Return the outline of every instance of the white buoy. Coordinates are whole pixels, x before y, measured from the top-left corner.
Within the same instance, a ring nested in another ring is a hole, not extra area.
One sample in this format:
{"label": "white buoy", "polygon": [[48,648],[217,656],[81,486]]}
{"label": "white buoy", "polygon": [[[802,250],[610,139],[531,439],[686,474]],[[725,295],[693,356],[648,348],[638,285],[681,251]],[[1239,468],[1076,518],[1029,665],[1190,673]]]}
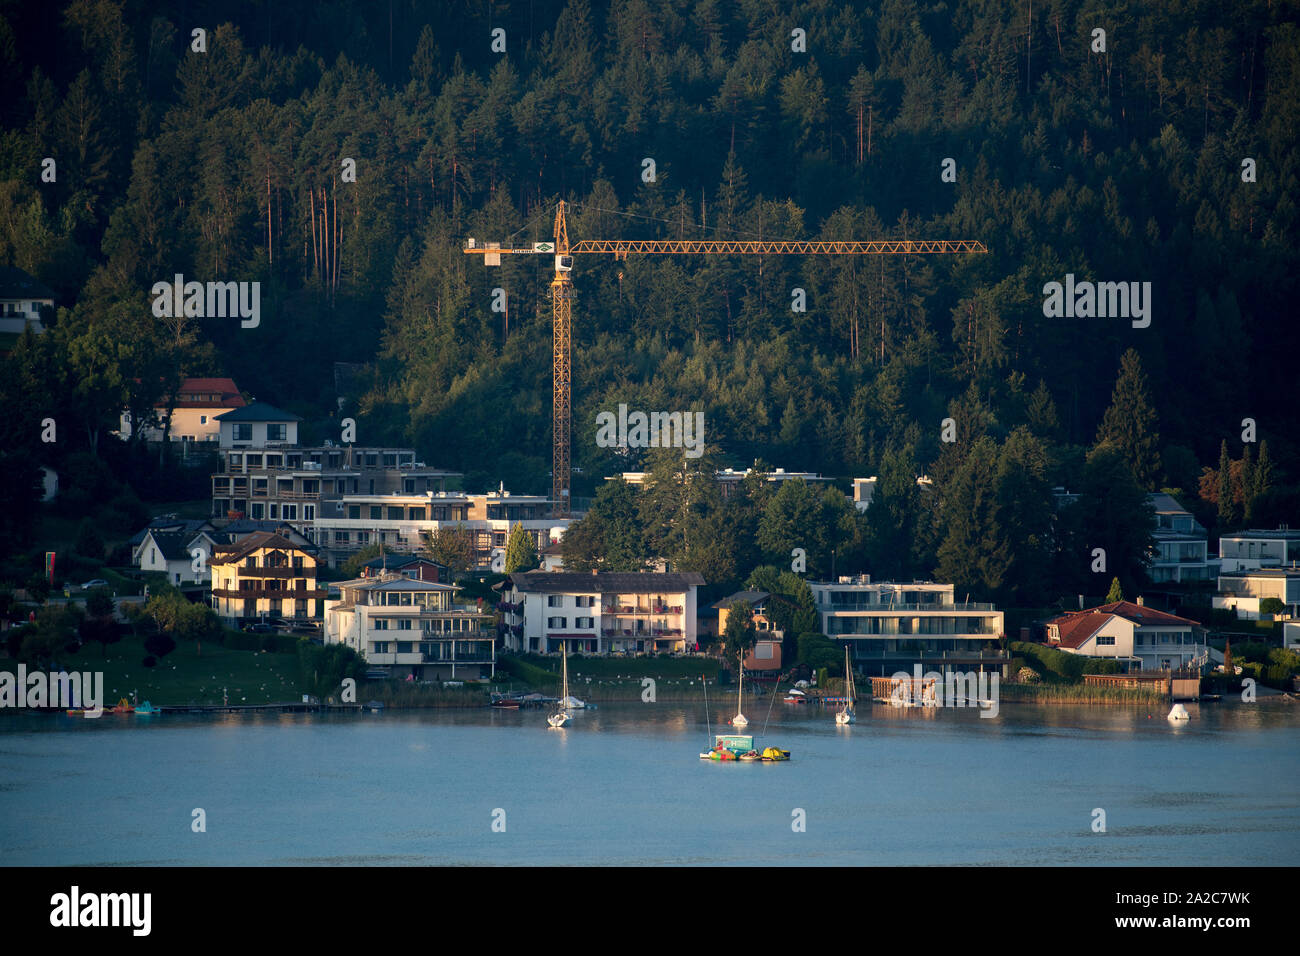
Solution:
{"label": "white buoy", "polygon": [[1190,716],[1185,706],[1181,703],[1175,703],[1167,716],[1167,720],[1176,721],[1190,720]]}

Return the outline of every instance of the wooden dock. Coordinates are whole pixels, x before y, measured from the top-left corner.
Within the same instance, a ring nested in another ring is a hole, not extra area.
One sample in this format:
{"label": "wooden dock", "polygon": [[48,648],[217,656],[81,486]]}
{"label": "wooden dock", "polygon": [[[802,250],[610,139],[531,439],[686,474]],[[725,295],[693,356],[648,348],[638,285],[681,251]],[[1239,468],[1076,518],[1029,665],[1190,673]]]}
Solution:
{"label": "wooden dock", "polygon": [[331,704],[292,702],[281,702],[264,704],[208,704],[162,705],[157,708],[163,714],[200,714],[266,712],[285,713],[313,713],[337,711],[351,712],[364,709],[364,705],[356,703],[342,704]]}

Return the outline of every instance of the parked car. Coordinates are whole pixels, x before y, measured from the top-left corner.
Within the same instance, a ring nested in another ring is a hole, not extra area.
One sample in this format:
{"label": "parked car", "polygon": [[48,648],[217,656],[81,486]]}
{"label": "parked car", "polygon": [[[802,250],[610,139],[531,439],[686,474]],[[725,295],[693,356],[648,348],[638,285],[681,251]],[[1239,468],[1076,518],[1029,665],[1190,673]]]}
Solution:
{"label": "parked car", "polygon": [[107,581],[103,579],[94,579],[85,583],[81,587],[82,590],[88,590],[98,588],[107,588],[109,585]]}
{"label": "parked car", "polygon": [[268,623],[254,623],[244,625],[243,630],[247,632],[256,633],[273,633],[274,627]]}

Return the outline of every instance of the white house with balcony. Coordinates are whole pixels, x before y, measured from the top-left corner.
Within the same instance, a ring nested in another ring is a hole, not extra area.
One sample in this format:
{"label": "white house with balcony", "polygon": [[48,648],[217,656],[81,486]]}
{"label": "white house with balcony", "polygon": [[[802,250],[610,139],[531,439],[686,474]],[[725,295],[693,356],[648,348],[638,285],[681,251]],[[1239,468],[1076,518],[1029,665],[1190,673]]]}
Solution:
{"label": "white house with balcony", "polygon": [[1259,619],[1263,612],[1262,603],[1269,598],[1276,598],[1287,606],[1287,613],[1293,616],[1300,616],[1300,568],[1260,568],[1253,570],[1236,571],[1230,574],[1220,574],[1218,578],[1218,592],[1212,599],[1213,607],[1237,610],[1238,617],[1246,619]]}
{"label": "white house with balcony", "polygon": [[220,431],[219,443],[222,449],[287,447],[297,445],[300,417],[264,402],[254,402],[216,416]]}
{"label": "white house with balcony", "polygon": [[337,583],[339,598],[325,601],[324,618],[324,642],[344,644],[359,653],[371,667],[386,669],[390,677],[424,680],[478,680],[491,678],[495,672],[495,629],[493,614],[483,612],[477,605],[458,606],[452,602],[458,586],[410,578],[387,570],[376,576]]}
{"label": "white house with balcony", "polygon": [[1268,567],[1278,568],[1300,564],[1300,530],[1293,530],[1284,526],[1273,530],[1253,529],[1222,535],[1219,542],[1220,574],[1256,570]]}
{"label": "white house with balcony", "polygon": [[1213,576],[1208,551],[1208,537],[1206,529],[1169,494],[1157,493],[1148,496],[1148,503],[1155,512],[1156,524],[1153,534],[1155,545],[1149,572],[1152,583],[1176,583],[1211,580]]}
{"label": "white house with balcony", "polygon": [[1144,606],[1140,598],[1138,603],[1122,601],[1063,615],[1046,622],[1047,644],[1068,653],[1117,661],[1128,671],[1174,670],[1206,667],[1211,657],[1204,628],[1194,621]]}
{"label": "white house with balcony", "polygon": [[500,605],[507,628],[506,646],[519,651],[551,654],[566,648],[569,653],[604,654],[686,653],[697,648],[697,590],[705,581],[699,573],[550,573],[537,571],[511,574]]}
{"label": "white house with balcony", "polygon": [[834,582],[809,582],[824,635],[848,645],[854,658],[864,666],[884,668],[915,661],[974,665],[1003,660],[996,646],[1004,631],[1004,615],[993,604],[956,600],[953,584],[929,582],[872,582],[869,575],[843,576]]}

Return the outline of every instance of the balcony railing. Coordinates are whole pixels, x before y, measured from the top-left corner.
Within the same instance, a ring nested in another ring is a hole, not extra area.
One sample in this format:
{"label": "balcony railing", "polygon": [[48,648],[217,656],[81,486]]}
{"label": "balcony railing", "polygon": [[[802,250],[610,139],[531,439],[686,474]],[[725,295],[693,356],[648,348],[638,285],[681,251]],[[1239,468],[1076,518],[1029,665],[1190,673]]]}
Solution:
{"label": "balcony railing", "polygon": [[260,587],[253,588],[213,588],[211,592],[214,597],[236,599],[283,599],[287,600],[302,599],[323,599],[328,597],[328,591],[323,589],[271,589]]}
{"label": "balcony railing", "polygon": [[928,611],[994,611],[998,609],[991,603],[963,602],[957,603],[837,603],[818,605],[817,610],[821,612],[858,611],[901,612]]}
{"label": "balcony railing", "polygon": [[256,566],[252,567],[241,565],[237,568],[238,577],[263,578],[306,578],[314,575],[314,569],[276,566],[276,567]]}

